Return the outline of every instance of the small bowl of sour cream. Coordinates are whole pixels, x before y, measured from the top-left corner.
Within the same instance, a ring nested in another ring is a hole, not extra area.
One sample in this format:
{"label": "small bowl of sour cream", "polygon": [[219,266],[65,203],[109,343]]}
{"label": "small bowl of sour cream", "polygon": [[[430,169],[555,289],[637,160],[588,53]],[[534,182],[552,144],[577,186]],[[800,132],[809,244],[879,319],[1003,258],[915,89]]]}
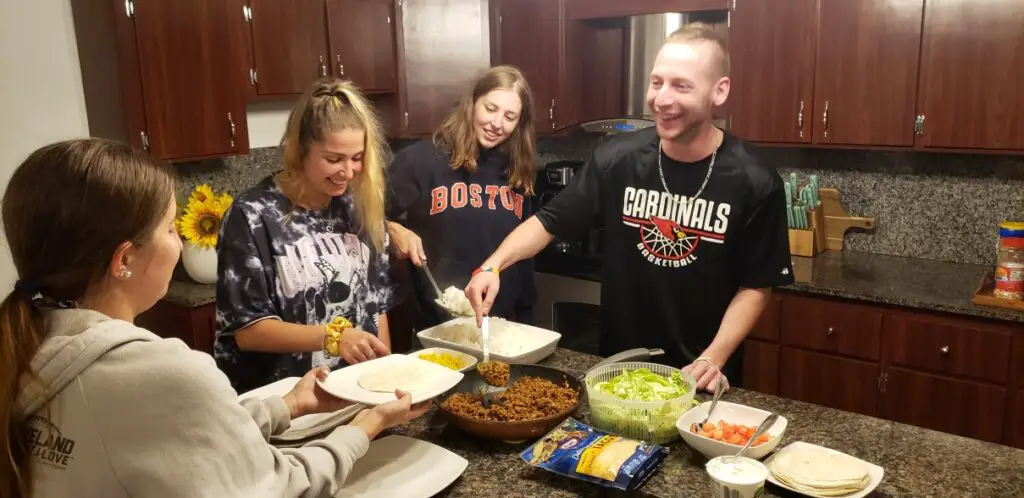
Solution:
{"label": "small bowl of sour cream", "polygon": [[708,461],[705,468],[711,479],[712,496],[716,498],[753,498],[762,494],[769,471],[765,465],[758,461],[747,457],[721,456]]}

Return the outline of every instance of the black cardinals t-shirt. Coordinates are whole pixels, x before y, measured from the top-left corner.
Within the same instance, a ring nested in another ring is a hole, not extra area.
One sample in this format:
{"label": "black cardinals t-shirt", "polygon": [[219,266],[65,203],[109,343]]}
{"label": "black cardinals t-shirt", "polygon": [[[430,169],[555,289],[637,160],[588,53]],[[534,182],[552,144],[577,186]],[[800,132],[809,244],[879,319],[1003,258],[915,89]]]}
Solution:
{"label": "black cardinals t-shirt", "polygon": [[[727,307],[740,288],[768,288],[793,282],[788,240],[783,182],[776,170],[761,163],[739,139],[727,132],[717,152],[710,179],[699,197],[693,198],[707,175],[711,157],[695,163],[679,163],[660,152],[656,130],[651,128],[618,136],[596,148],[586,165],[575,175],[569,186],[538,213],[538,219],[551,234],[563,240],[577,240],[591,225],[604,227],[602,278],[602,323],[601,354],[606,355],[637,347],[666,349],[667,357],[656,360],[680,367],[690,363],[710,345],[718,330]],[[725,373],[732,379],[739,379],[742,352],[737,351],[726,364]],[[657,169],[660,155],[669,192],[665,191]]]}

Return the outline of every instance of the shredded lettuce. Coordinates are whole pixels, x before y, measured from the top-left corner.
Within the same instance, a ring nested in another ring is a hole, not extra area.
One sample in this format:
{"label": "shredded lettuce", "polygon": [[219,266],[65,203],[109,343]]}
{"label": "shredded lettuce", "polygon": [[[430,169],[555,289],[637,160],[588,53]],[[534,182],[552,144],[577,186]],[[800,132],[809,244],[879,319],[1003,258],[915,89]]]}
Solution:
{"label": "shredded lettuce", "polygon": [[688,387],[678,371],[673,372],[669,378],[655,373],[646,368],[640,368],[633,370],[623,369],[620,374],[607,381],[596,383],[595,388],[606,394],[625,400],[640,401],[662,401],[680,397],[688,392]]}

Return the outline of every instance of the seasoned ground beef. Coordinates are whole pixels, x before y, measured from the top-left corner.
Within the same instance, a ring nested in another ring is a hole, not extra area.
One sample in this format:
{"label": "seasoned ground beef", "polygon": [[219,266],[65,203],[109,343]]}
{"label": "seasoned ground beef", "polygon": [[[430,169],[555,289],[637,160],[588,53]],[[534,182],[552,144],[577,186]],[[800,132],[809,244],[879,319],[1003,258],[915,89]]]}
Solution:
{"label": "seasoned ground beef", "polygon": [[487,384],[498,387],[506,387],[510,374],[510,368],[507,363],[498,361],[487,361],[478,364],[477,369],[483,379]]}
{"label": "seasoned ground beef", "polygon": [[538,419],[564,412],[574,406],[578,400],[578,393],[565,383],[562,387],[546,379],[528,376],[519,378],[506,391],[495,395],[490,408],[483,408],[481,394],[461,393],[454,393],[442,403],[444,409],[456,415],[483,421],[526,421]]}

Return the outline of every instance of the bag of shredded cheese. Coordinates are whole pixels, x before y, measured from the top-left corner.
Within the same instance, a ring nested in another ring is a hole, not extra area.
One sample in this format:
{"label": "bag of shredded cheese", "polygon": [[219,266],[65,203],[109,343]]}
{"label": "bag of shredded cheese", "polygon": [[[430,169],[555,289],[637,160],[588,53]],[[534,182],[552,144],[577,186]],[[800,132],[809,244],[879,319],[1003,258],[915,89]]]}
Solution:
{"label": "bag of shredded cheese", "polygon": [[606,433],[570,418],[521,453],[521,458],[529,464],[568,477],[578,479],[621,490],[636,490],[659,468],[669,450],[659,445],[651,445],[643,442]]}

